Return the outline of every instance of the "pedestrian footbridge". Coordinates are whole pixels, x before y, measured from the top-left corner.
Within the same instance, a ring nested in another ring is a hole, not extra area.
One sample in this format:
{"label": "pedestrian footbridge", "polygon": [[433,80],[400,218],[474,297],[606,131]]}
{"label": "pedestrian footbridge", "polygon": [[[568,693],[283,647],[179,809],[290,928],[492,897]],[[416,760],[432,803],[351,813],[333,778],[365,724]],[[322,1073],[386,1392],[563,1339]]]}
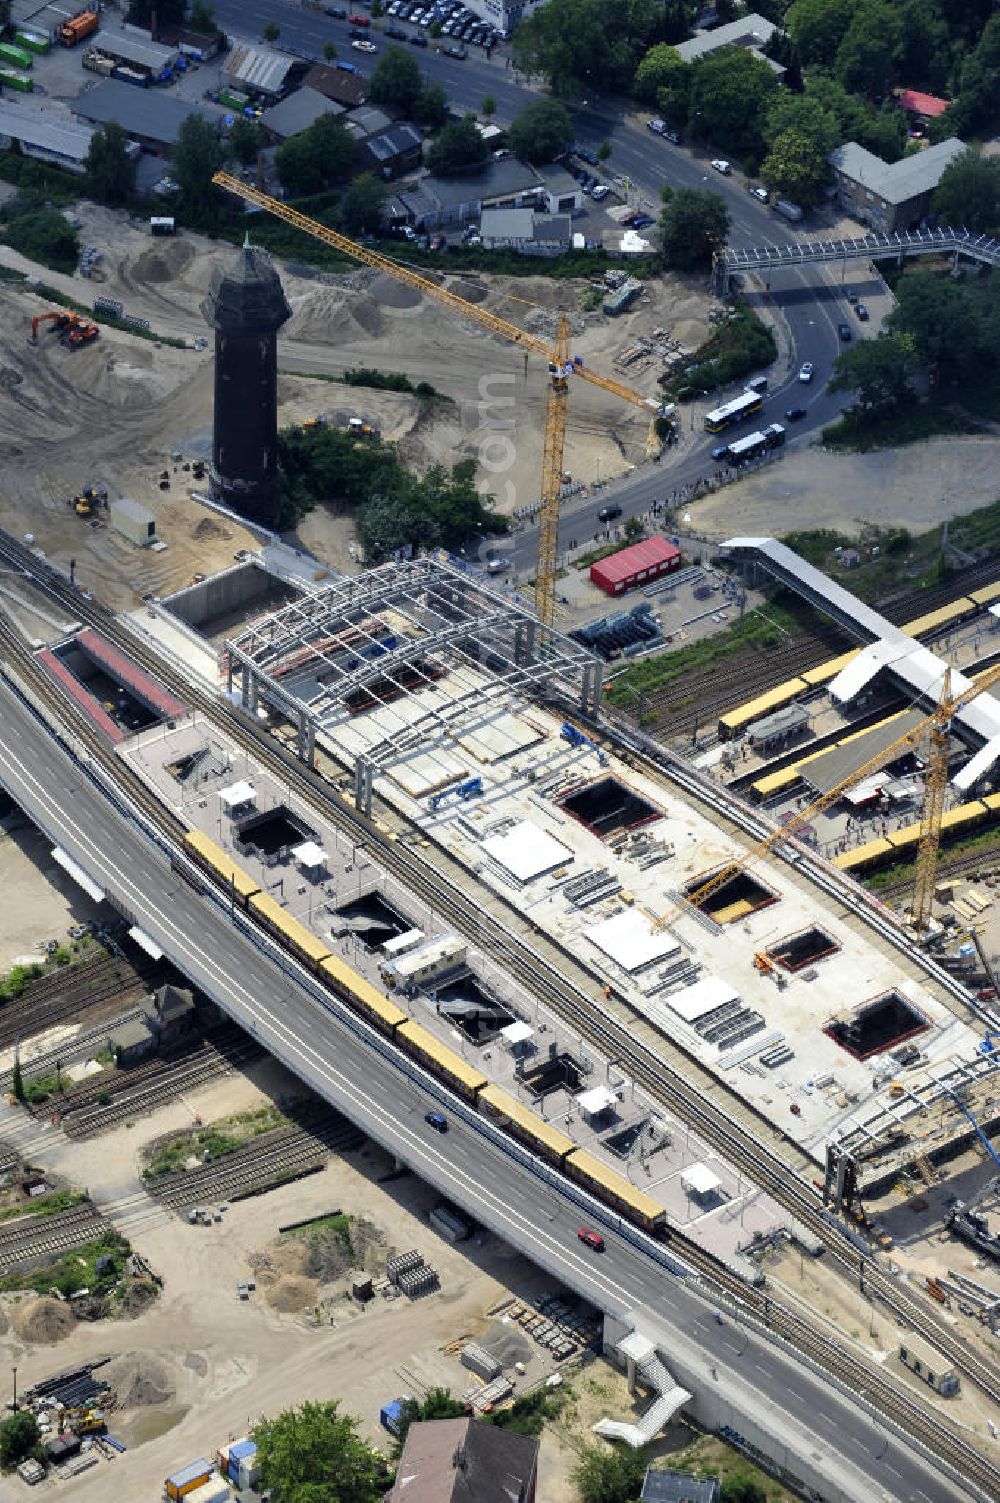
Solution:
{"label": "pedestrian footbridge", "polygon": [[740,248],[728,248],[716,254],[712,265],[716,294],[725,295],[735,274],[748,273],[769,274],[772,270],[794,266],[854,261],[868,261],[926,255],[947,255],[957,264],[963,256],[985,265],[1000,266],[1000,240],[987,235],[977,235],[967,230],[944,227],[933,230],[920,230],[889,234],[879,233],[826,240],[799,240]]}

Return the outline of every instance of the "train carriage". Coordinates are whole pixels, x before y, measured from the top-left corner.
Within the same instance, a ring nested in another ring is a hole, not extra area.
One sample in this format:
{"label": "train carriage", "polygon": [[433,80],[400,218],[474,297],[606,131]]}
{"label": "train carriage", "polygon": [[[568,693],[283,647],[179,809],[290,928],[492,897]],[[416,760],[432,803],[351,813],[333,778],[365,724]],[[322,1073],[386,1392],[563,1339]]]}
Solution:
{"label": "train carriage", "polygon": [[382,995],[368,980],[335,956],[329,956],[319,964],[318,973],[334,993],[358,1011],[383,1032],[392,1036],[401,1024],[407,1021],[408,1015],[396,1005]]}
{"label": "train carriage", "polygon": [[234,857],[201,831],[194,830],[187,833],[184,838],[185,848],[198,864],[209,871],[225,888],[228,894],[243,907],[247,906],[249,898],[260,891],[260,883],[241,868]]}
{"label": "train carriage", "polygon": [[466,1100],[474,1103],[479,1093],[487,1084],[487,1079],[481,1072],[466,1064],[455,1052],[439,1041],[427,1030],[415,1022],[408,1021],[397,1028],[395,1037],[413,1057],[441,1079]]}
{"label": "train carriage", "polygon": [[577,1147],[573,1140],[496,1086],[488,1085],[478,1093],[477,1104],[482,1114],[558,1169],[562,1167],[566,1158]]}
{"label": "train carriage", "polygon": [[666,1231],[666,1210],[651,1197],[637,1189],[622,1175],[611,1169],[586,1150],[577,1148],[566,1159],[564,1168],[568,1176],[647,1232],[661,1234]]}
{"label": "train carriage", "polygon": [[250,897],[248,904],[249,911],[281,942],[286,944],[311,970],[317,971],[323,961],[331,955],[329,945],[316,938],[303,924],[286,912],[276,900],[267,893],[259,892]]}
{"label": "train carriage", "polygon": [[752,722],[789,703],[805,690],[806,686],[802,678],[793,678],[722,715],[718,723],[719,740],[729,740],[739,735]]}

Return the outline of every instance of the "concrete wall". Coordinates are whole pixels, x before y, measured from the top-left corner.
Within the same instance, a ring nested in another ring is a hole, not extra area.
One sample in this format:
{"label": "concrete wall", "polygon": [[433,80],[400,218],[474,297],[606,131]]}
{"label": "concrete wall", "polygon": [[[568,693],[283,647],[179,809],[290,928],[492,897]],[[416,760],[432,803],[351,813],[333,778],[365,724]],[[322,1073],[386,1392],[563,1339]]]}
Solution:
{"label": "concrete wall", "polygon": [[205,624],[243,610],[267,608],[274,591],[275,581],[266,571],[249,562],[243,562],[163,599],[162,604],[181,620],[194,627],[204,628]]}

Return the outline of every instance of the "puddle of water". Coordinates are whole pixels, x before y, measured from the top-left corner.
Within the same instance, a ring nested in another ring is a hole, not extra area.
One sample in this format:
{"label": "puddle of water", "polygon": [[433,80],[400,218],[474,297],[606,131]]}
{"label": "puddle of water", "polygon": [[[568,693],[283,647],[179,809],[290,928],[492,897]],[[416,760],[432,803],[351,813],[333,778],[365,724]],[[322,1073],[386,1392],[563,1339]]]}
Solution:
{"label": "puddle of water", "polygon": [[134,1448],[165,1434],[181,1422],[188,1412],[187,1406],[173,1409],[159,1408],[139,1414],[129,1427],[131,1447]]}

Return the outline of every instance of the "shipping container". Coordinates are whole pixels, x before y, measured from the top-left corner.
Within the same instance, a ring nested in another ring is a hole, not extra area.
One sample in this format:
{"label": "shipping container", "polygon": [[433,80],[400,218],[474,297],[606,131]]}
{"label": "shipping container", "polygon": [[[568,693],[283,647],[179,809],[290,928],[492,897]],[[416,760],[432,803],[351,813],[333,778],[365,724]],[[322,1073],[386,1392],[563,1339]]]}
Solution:
{"label": "shipping container", "polygon": [[165,1478],[164,1488],[167,1498],[174,1500],[187,1497],[196,1488],[201,1486],[213,1476],[214,1466],[212,1462],[204,1458],[200,1458]]}
{"label": "shipping container", "polygon": [[0,60],[22,70],[30,70],[33,66],[33,54],[25,48],[9,43],[0,43]]}
{"label": "shipping container", "polygon": [[0,67],[0,85],[21,92],[33,92],[33,81],[31,77],[25,74],[19,73],[10,68]]}
{"label": "shipping container", "polygon": [[27,31],[17,31],[15,38],[17,44],[26,48],[34,53],[43,54],[50,52],[52,45],[51,40],[46,36]]}

